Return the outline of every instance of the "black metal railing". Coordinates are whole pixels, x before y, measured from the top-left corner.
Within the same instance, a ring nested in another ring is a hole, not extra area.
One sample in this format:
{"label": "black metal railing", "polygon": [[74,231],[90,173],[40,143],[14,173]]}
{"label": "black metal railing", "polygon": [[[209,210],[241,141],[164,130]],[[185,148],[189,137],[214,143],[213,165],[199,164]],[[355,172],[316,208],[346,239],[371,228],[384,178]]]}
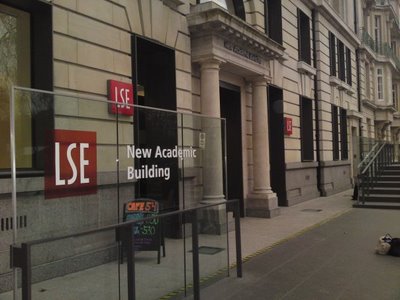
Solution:
{"label": "black metal railing", "polygon": [[400,60],[397,55],[395,49],[392,49],[391,45],[385,42],[381,42],[373,39],[371,35],[369,33],[365,28],[361,28],[361,40],[364,45],[368,47],[374,52],[379,55],[381,55],[387,58],[392,60],[396,66],[396,67],[400,69]]}
{"label": "black metal railing", "polygon": [[[48,243],[76,238],[88,237],[94,234],[100,234],[109,231],[115,232],[119,244],[118,245],[125,248],[127,255],[126,283],[124,285],[127,289],[127,298],[130,300],[137,299],[135,281],[136,276],[135,269],[135,243],[134,224],[152,221],[156,220],[161,221],[166,218],[173,217],[179,217],[186,220],[191,226],[192,254],[192,273],[193,283],[191,284],[194,299],[200,299],[200,289],[201,273],[200,275],[201,261],[199,258],[199,234],[199,220],[202,216],[202,210],[211,209],[221,209],[221,204],[226,212],[233,211],[234,222],[235,226],[236,270],[237,277],[242,277],[242,259],[241,246],[240,223],[240,203],[238,199],[233,200],[223,201],[210,204],[206,204],[192,208],[165,213],[154,216],[129,221],[79,233],[44,239],[34,240],[11,246],[11,267],[21,269],[21,278],[22,300],[32,300],[32,271],[33,267],[32,260],[32,247],[46,244]],[[228,225],[226,225],[225,232],[227,240]],[[229,257],[227,264],[229,268]],[[154,281],[154,278],[149,279]]]}
{"label": "black metal railing", "polygon": [[376,153],[379,149],[384,143],[384,141],[371,138],[368,138],[362,137],[360,138],[359,139],[361,156],[361,160],[358,165],[358,170],[357,175],[361,173],[364,169],[366,165],[370,162]]}
{"label": "black metal railing", "polygon": [[365,204],[366,197],[368,197],[371,191],[375,185],[381,175],[384,168],[394,162],[394,148],[392,144],[384,143],[379,146],[377,150],[374,150],[372,157],[370,157],[368,162],[361,171],[358,176],[359,188],[360,191],[358,195],[358,204]]}

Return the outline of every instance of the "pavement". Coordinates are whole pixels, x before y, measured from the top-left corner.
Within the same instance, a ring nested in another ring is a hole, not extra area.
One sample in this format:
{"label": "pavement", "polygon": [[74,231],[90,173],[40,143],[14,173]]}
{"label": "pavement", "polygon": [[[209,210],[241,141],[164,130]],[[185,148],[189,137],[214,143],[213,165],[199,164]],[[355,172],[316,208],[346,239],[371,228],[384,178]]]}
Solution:
{"label": "pavement", "polygon": [[[400,299],[400,258],[386,255],[377,255],[374,250],[379,236],[389,233],[393,236],[400,237],[400,215],[398,210],[368,209],[359,209],[345,208],[347,204],[340,199],[350,202],[350,193],[346,192],[326,199],[318,198],[308,203],[282,210],[282,219],[289,219],[296,210],[298,214],[312,211],[304,211],[303,207],[310,207],[323,210],[315,214],[325,211],[327,219],[319,222],[314,218],[309,217],[317,222],[304,228],[298,231],[294,230],[291,236],[287,237],[281,236],[282,240],[274,242],[255,254],[245,257],[246,261],[243,265],[243,278],[237,278],[233,276],[223,279],[201,290],[201,298],[209,300],[218,299],[252,299],[330,299],[369,300]],[[305,219],[298,217],[295,222],[301,227],[307,223]],[[245,219],[243,226],[245,229],[249,225]],[[259,220],[248,220],[252,222],[263,222]],[[276,222],[284,226],[278,218]],[[242,233],[246,236],[246,230]]]}
{"label": "pavement", "polygon": [[[228,233],[229,251],[227,251],[226,236],[200,235],[199,244],[225,250],[213,255],[200,254],[200,261],[202,284],[201,299],[386,299],[400,299],[400,258],[376,255],[374,249],[378,237],[388,232],[400,237],[399,210],[353,209],[351,200],[352,189],[332,196],[313,199],[291,207],[282,207],[280,215],[272,219],[250,218],[241,218],[241,226],[243,266],[243,278],[237,278],[235,270],[231,269],[228,278],[226,267],[228,252],[230,264],[235,264],[235,248],[234,231]],[[166,239],[167,256],[157,265],[154,253],[145,252],[137,254],[135,266],[136,276],[137,299],[176,299],[184,297],[184,285],[191,285],[191,243],[191,237],[185,239]],[[126,266],[113,261],[90,269],[37,283],[32,286],[33,299],[126,299]],[[12,299],[12,293],[0,294],[0,299]],[[190,296],[190,287],[187,291],[187,300]]]}

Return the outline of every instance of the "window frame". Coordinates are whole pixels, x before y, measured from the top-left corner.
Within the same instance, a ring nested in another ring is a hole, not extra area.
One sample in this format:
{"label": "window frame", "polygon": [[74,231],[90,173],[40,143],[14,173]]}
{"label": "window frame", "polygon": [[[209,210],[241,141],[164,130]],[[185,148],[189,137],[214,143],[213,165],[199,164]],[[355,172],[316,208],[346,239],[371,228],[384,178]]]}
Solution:
{"label": "window frame", "polygon": [[341,160],[348,160],[348,144],[347,125],[347,110],[343,108],[340,108],[340,148]]}
{"label": "window frame", "polygon": [[338,38],[337,42],[338,64],[338,77],[341,81],[345,82],[346,80],[345,60],[345,47],[344,43],[340,40]]}
{"label": "window frame", "polygon": [[299,61],[301,61],[305,62],[310,65],[311,65],[311,36],[310,32],[311,28],[310,19],[302,10],[298,9],[297,8],[298,28],[298,57]]}
{"label": "window frame", "polygon": [[352,65],[351,60],[352,58],[351,51],[347,46],[346,49],[346,81],[351,87],[352,85]]}
{"label": "window frame", "polygon": [[382,101],[384,100],[384,91],[383,68],[379,67],[381,68],[377,68],[376,70],[377,82],[376,80],[377,88],[377,100]]}
{"label": "window frame", "polygon": [[314,131],[313,124],[314,120],[313,115],[313,105],[312,100],[306,97],[300,96],[300,128],[301,150],[301,161],[314,161]]}
{"label": "window frame", "polygon": [[329,45],[330,63],[330,75],[335,77],[337,76],[336,53],[336,36],[331,32],[329,32]]}
{"label": "window frame", "polygon": [[332,104],[331,107],[331,114],[332,120],[331,118],[332,130],[332,157],[335,162],[336,161],[340,159],[339,144],[339,135],[338,112],[338,108],[337,106]]}
{"label": "window frame", "polygon": [[[43,1],[31,0],[3,0],[2,4],[13,9],[20,10],[30,14],[30,54],[31,58],[30,65],[30,87],[39,90],[53,91],[53,74],[54,70],[53,63],[53,40],[52,5]],[[32,168],[17,168],[17,177],[38,176],[42,176],[44,171],[45,157],[44,150],[47,144],[47,137],[43,133],[54,128],[54,110],[52,100],[46,101],[37,97],[32,97],[32,106],[45,104],[48,105],[41,113],[36,112],[32,112],[32,128],[31,132],[32,138]],[[0,169],[0,178],[9,178],[11,174],[11,169],[6,167]]]}

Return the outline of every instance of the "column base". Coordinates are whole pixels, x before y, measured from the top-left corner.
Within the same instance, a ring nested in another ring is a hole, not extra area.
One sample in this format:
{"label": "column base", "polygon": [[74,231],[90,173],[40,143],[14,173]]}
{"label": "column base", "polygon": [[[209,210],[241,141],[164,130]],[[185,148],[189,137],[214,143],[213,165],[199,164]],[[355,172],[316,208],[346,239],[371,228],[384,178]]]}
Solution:
{"label": "column base", "polygon": [[246,211],[246,216],[250,217],[265,218],[272,218],[280,215],[280,209],[278,206],[278,199],[275,193],[270,193],[266,194],[250,194],[247,200]]}
{"label": "column base", "polygon": [[229,216],[227,220],[227,216],[225,207],[212,207],[204,209],[199,211],[199,233],[205,234],[216,235],[221,235],[227,233],[227,228],[231,227],[229,223]]}

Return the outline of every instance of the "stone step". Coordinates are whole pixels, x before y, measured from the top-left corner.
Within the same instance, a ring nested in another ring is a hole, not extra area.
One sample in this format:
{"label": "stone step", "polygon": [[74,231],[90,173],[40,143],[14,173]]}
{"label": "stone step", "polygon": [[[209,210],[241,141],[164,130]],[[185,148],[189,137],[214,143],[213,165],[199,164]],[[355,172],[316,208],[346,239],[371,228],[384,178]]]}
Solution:
{"label": "stone step", "polygon": [[364,204],[355,202],[357,203],[353,204],[353,207],[358,208],[366,208],[383,209],[400,209],[400,203],[396,203],[380,202],[365,202]]}
{"label": "stone step", "polygon": [[393,195],[389,194],[385,195],[374,194],[370,193],[370,195],[365,197],[365,202],[381,202],[396,203],[400,203],[400,195]]}
{"label": "stone step", "polygon": [[399,182],[400,185],[400,174],[399,176],[393,175],[383,175],[377,178],[378,181],[394,181]]}
{"label": "stone step", "polygon": [[400,170],[383,170],[382,175],[383,176],[400,176]]}
{"label": "stone step", "polygon": [[370,190],[370,194],[374,194],[385,195],[389,194],[394,195],[400,195],[400,188],[398,183],[397,186],[398,187],[382,187],[374,186],[374,188]]}
{"label": "stone step", "polygon": [[386,187],[390,188],[391,187],[395,188],[399,187],[400,189],[400,182],[394,181],[386,181],[380,180],[374,184],[374,187]]}

